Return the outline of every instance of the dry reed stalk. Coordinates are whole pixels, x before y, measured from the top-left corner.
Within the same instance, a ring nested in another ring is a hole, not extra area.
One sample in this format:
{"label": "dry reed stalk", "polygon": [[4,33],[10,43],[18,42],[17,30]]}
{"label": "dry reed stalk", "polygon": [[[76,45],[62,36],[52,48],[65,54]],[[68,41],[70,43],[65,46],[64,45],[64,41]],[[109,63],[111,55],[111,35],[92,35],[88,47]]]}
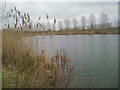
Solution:
{"label": "dry reed stalk", "polygon": [[[24,33],[20,31],[9,30],[5,30],[4,29],[2,38],[3,42],[2,45],[3,45],[2,49],[3,53],[2,55],[3,61],[3,76],[4,74],[3,81],[3,87],[14,88],[42,88],[61,87],[68,87],[71,78],[71,74],[72,70],[68,64],[68,59],[65,53],[62,53],[62,51],[59,55],[58,52],[51,60],[53,61],[48,60],[48,58],[43,54],[42,54],[38,56],[38,52],[37,50],[37,55],[34,55],[33,49],[33,45],[29,42],[33,42],[31,39],[26,41],[23,38],[22,40],[23,36]],[[36,43],[35,49],[38,50],[38,40],[34,43]],[[70,70],[70,72],[67,72],[67,70]]]}

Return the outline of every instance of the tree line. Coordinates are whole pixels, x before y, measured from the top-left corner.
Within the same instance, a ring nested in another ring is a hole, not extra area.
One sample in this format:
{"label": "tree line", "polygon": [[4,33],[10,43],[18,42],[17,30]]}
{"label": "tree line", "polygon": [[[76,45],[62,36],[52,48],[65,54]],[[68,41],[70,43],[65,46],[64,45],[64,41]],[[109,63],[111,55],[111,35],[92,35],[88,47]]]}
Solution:
{"label": "tree line", "polygon": [[108,15],[105,13],[101,13],[99,17],[99,23],[96,22],[96,18],[94,14],[91,14],[87,20],[85,16],[81,16],[79,20],[75,18],[74,17],[71,21],[71,19],[65,19],[62,21],[58,21],[57,18],[53,17],[53,21],[51,22],[49,21],[50,19],[49,15],[46,12],[45,15],[47,21],[46,23],[42,22],[42,18],[40,15],[38,18],[35,23],[34,21],[33,23],[33,20],[32,20],[30,15],[28,13],[22,12],[15,7],[14,7],[10,10],[5,12],[3,16],[1,14],[0,18],[3,22],[2,23],[2,27],[5,28],[17,28],[24,31],[24,30],[33,31],[37,31],[35,32],[42,31],[63,31],[76,30],[74,31],[81,30],[97,30],[95,29],[103,30],[108,29],[117,28],[117,22],[116,20],[115,22],[116,24],[110,23],[109,20]]}

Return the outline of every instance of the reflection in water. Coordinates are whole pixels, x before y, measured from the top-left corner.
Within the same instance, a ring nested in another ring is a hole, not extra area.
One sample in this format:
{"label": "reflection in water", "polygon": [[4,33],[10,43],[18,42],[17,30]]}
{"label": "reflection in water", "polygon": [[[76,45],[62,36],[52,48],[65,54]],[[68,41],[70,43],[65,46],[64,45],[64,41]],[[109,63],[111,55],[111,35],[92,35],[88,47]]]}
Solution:
{"label": "reflection in water", "polygon": [[67,88],[69,86],[70,88],[70,84],[73,77],[72,73],[73,69],[73,68],[70,63],[69,60],[68,56],[67,58],[67,52],[66,54],[65,50],[59,50],[61,51],[57,51],[55,54],[55,56],[52,56],[51,61],[53,64],[54,65],[56,66],[56,71],[58,72],[56,72],[58,79],[57,77],[58,84],[56,81],[57,87],[58,88],[60,86],[64,87],[62,88]]}
{"label": "reflection in water", "polygon": [[53,66],[47,66],[45,67],[50,68],[54,66],[55,68],[55,78],[54,76],[55,80],[54,79],[55,83],[54,87],[61,88],[61,87],[63,88],[67,88],[71,86],[71,81],[73,78],[73,68],[67,55],[67,53],[65,49],[55,50],[54,40],[51,37],[50,40],[50,45],[48,46],[50,51],[50,53],[46,52],[47,51],[46,47],[45,36],[41,37],[40,36],[40,41],[37,35],[36,37],[31,38],[33,39],[27,38],[25,39],[25,43],[26,42],[32,43],[33,50],[36,56],[37,55],[47,55],[47,59],[52,63],[51,65]]}
{"label": "reflection in water", "polygon": [[[38,41],[37,46],[38,44],[39,50],[37,51],[45,50],[45,54],[50,58],[56,54],[54,53],[58,50],[59,51],[62,49],[66,51],[67,53],[68,58],[71,60],[71,63],[74,68],[74,76],[73,83],[72,87],[91,87],[95,88],[96,87],[113,88],[118,87],[118,36],[116,35],[55,35],[51,38],[52,37],[48,35],[46,36],[37,36],[31,37]],[[33,46],[35,45],[35,41],[33,41]],[[37,53],[40,54],[41,52]],[[27,39],[29,39],[28,37]]]}

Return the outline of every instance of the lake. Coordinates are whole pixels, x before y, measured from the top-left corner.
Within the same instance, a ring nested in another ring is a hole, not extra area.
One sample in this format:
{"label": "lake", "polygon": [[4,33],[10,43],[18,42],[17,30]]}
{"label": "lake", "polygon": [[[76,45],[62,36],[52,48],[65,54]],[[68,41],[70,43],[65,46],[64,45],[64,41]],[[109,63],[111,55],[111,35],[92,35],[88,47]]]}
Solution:
{"label": "lake", "polygon": [[80,88],[117,88],[118,86],[118,35],[99,35],[95,34],[97,35],[55,35],[51,37],[50,35],[42,36],[37,36],[31,37],[35,40],[34,41],[38,40],[38,44],[39,52],[41,49],[45,49],[46,52],[45,52],[48,57],[54,55],[55,51],[63,49],[68,52],[67,53],[68,57],[71,61],[71,63],[74,69],[73,68],[73,73],[74,75],[71,87]]}

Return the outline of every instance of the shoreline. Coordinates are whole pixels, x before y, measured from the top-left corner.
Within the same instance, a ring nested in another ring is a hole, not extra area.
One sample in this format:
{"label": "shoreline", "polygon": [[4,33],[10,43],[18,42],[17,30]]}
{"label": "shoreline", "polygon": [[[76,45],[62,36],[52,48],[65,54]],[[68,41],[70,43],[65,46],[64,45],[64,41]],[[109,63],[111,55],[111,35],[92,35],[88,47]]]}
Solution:
{"label": "shoreline", "polygon": [[102,34],[107,35],[112,34],[116,35],[120,34],[118,30],[97,30],[91,31],[85,30],[87,31],[53,31],[43,32],[39,32],[33,33],[35,32],[30,32],[24,33],[25,37],[27,33],[27,36],[31,36],[42,35],[93,35],[98,34],[96,35]]}

